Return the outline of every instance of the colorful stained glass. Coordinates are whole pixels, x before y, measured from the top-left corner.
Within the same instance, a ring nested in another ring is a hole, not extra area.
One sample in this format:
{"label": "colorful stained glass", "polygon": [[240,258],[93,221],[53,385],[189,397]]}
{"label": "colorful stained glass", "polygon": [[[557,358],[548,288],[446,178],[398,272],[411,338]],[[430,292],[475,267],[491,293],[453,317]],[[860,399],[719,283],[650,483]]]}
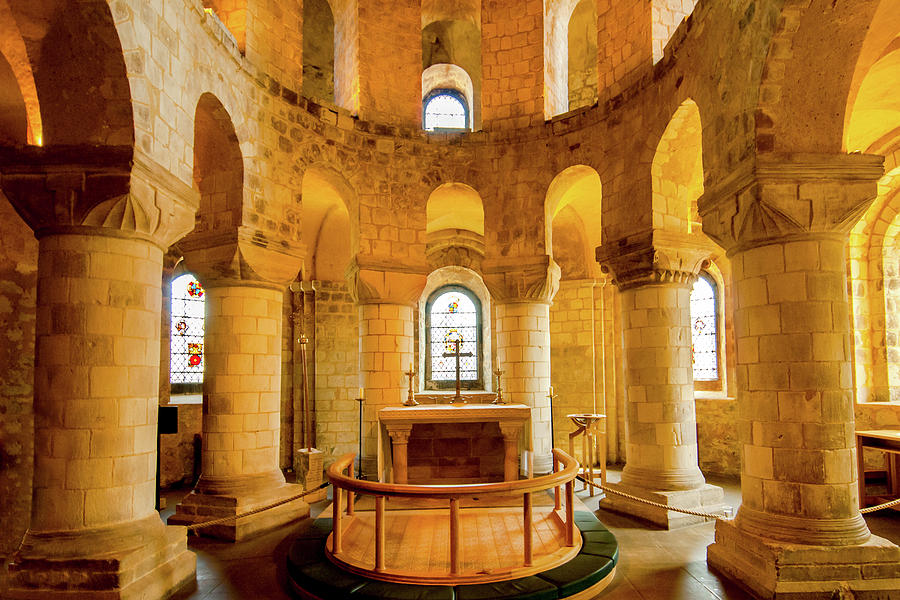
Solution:
{"label": "colorful stained glass", "polygon": [[204,294],[204,291],[200,283],[195,279],[187,283],[187,291],[189,296],[197,298],[202,298]]}
{"label": "colorful stained glass", "polygon": [[460,356],[460,381],[477,381],[479,360],[478,318],[477,307],[471,298],[464,293],[456,290],[447,290],[432,301],[429,310],[429,329],[428,336],[429,344],[431,381],[440,382],[451,382],[456,380],[456,356],[444,357],[444,353],[455,354],[456,348],[455,340],[459,340],[459,350],[461,354],[471,353],[471,356]]}
{"label": "colorful stained glass", "polygon": [[172,285],[171,316],[172,320],[171,339],[171,353],[170,384],[191,384],[202,383],[204,366],[203,353],[205,304],[204,291],[199,282],[191,274],[184,274],[173,280]]}
{"label": "colorful stained glass", "polygon": [[714,381],[719,379],[718,368],[718,345],[716,285],[708,276],[701,274],[692,290],[690,298],[690,309],[692,328],[692,348],[693,378],[697,381]]}

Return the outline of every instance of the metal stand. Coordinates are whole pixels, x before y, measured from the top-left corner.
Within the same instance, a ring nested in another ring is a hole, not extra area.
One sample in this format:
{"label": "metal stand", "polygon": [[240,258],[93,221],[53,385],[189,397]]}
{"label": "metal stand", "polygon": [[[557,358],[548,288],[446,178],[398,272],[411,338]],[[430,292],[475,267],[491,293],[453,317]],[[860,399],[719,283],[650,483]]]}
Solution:
{"label": "metal stand", "polygon": [[357,462],[358,460],[357,478],[363,480],[365,479],[363,472],[362,453],[362,442],[363,420],[363,414],[364,398],[360,397],[356,399],[359,404],[358,440],[358,449]]}

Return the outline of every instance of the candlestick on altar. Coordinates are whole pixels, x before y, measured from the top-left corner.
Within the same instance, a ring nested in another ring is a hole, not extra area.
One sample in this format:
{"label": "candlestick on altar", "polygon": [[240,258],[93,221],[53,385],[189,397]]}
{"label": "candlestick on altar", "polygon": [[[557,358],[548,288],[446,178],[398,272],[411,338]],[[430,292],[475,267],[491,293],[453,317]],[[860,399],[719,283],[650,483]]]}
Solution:
{"label": "candlestick on altar", "polygon": [[496,397],[492,403],[495,404],[506,404],[502,397],[501,376],[504,371],[498,368],[492,372],[497,376],[497,393]]}
{"label": "candlestick on altar", "polygon": [[402,403],[405,406],[415,406],[419,404],[414,397],[413,385],[414,379],[416,373],[414,369],[412,363],[410,366],[410,370],[405,373],[408,378],[409,382],[408,393],[407,399]]}

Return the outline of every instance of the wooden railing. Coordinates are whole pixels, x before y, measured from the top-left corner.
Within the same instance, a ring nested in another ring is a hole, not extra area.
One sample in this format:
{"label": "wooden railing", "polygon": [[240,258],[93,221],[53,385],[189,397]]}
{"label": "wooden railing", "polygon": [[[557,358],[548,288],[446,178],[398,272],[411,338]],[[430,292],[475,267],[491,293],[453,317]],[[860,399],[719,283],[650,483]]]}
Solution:
{"label": "wooden railing", "polygon": [[576,460],[568,454],[558,449],[553,449],[553,472],[547,475],[526,479],[485,484],[433,485],[392,484],[355,479],[353,469],[354,454],[350,453],[342,456],[327,469],[327,476],[333,487],[333,527],[331,553],[338,561],[343,551],[344,517],[344,501],[346,497],[346,516],[354,516],[354,494],[370,495],[375,497],[375,556],[374,569],[376,573],[385,571],[385,498],[449,499],[450,541],[450,575],[454,576],[460,573],[460,498],[523,495],[524,554],[523,568],[533,565],[533,493],[554,488],[555,511],[562,509],[561,486],[565,491],[565,545],[570,548],[575,545],[574,496],[574,482],[579,468]]}

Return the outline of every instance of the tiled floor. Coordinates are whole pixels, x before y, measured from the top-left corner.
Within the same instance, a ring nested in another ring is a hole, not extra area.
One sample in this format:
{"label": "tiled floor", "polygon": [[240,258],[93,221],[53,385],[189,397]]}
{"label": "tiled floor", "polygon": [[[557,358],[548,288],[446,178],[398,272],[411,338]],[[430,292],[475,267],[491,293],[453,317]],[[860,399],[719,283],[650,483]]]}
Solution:
{"label": "tiled floor", "polygon": [[[596,511],[597,515],[617,537],[620,545],[620,561],[614,581],[599,597],[610,600],[739,600],[751,598],[747,594],[710,571],[706,564],[706,548],[713,540],[714,525],[710,523],[675,531],[652,529],[639,521],[604,511]],[[191,537],[190,546],[198,555],[197,591],[180,596],[179,600],[272,599],[290,599],[290,595],[286,592],[284,566],[286,553],[293,538],[306,524],[302,523],[288,529],[275,532],[248,542],[232,544]],[[889,510],[885,516],[870,516],[867,520],[872,532],[900,544],[900,515]],[[709,482],[724,487],[727,502],[736,508],[740,502],[739,482],[734,479],[711,478]],[[597,510],[598,497],[590,498],[583,492],[577,494],[592,509]],[[317,514],[327,504],[323,502],[313,506],[313,513]],[[616,481],[620,473],[611,470],[610,479]],[[170,497],[170,506],[178,499],[176,495]],[[164,516],[173,512],[169,507]]]}

